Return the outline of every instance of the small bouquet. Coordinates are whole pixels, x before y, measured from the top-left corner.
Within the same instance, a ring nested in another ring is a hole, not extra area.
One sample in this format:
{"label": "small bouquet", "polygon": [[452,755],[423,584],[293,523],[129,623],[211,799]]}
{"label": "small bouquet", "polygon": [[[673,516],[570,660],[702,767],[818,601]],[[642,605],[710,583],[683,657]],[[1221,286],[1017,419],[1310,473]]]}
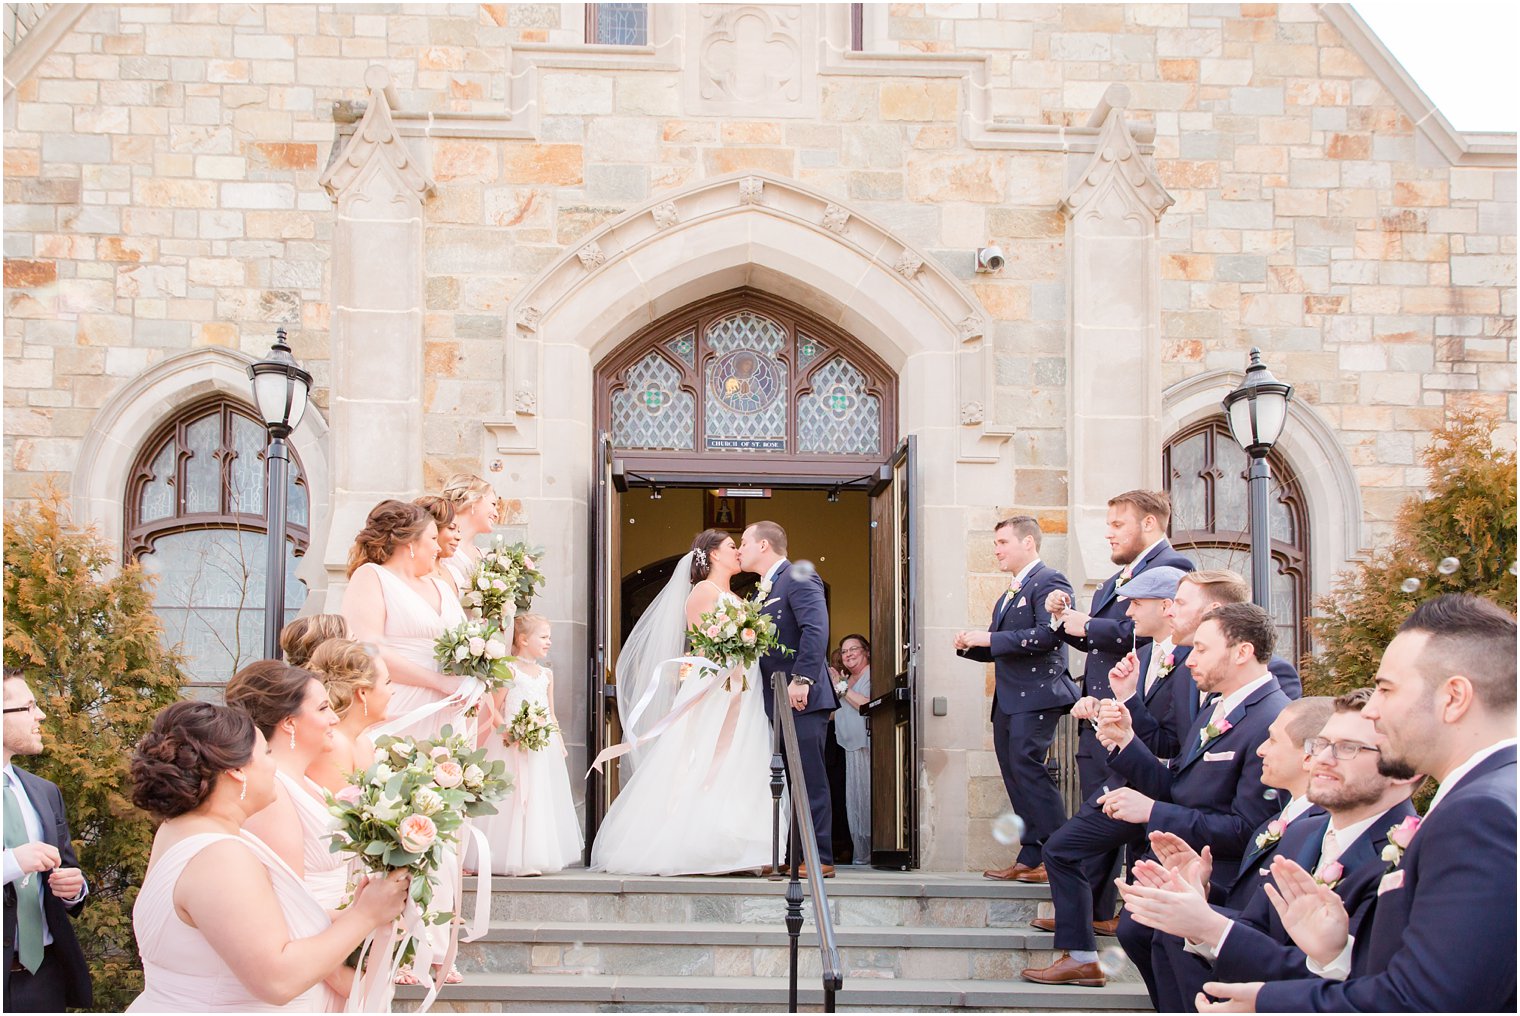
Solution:
{"label": "small bouquet", "polygon": [[474,617],[498,619],[507,627],[515,614],[529,610],[537,591],[546,581],[542,572],[538,570],[537,559],[543,552],[520,542],[509,544],[499,535],[484,552],[471,582],[469,590],[463,593],[460,601]]}
{"label": "small bouquet", "polygon": [[549,746],[551,735],[560,729],[550,721],[547,710],[544,706],[524,701],[510,721],[507,731],[516,746],[528,751],[539,751]]}
{"label": "small bouquet", "polygon": [[[753,599],[735,601],[722,599],[688,628],[687,634],[692,654],[712,661],[728,672],[737,667],[745,671],[767,652],[778,648],[788,656],[794,651],[780,645],[774,621],[763,610],[768,589],[762,586]],[[725,689],[731,689],[731,675],[724,680]],[[743,679],[743,689],[748,690],[747,675]]]}

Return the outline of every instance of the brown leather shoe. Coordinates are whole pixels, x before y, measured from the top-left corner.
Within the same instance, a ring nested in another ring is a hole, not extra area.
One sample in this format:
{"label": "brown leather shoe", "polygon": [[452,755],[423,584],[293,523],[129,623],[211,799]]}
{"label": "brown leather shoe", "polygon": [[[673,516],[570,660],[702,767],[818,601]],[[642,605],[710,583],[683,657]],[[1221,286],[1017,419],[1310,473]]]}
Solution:
{"label": "brown leather shoe", "polygon": [[1052,918],[1038,917],[1030,920],[1030,926],[1038,930],[1054,933],[1056,929],[1056,921]]}
{"label": "brown leather shoe", "polygon": [[1106,983],[1106,978],[1096,962],[1080,963],[1072,959],[1069,953],[1063,952],[1057,961],[1044,968],[1026,968],[1021,975],[1025,980],[1043,984],[1068,984],[1092,987],[1103,987]]}
{"label": "brown leather shoe", "polygon": [[1109,920],[1102,921],[1094,920],[1092,925],[1095,933],[1100,936],[1115,937],[1117,934],[1120,918],[1116,917]]}
{"label": "brown leather shoe", "polygon": [[1049,884],[1045,866],[1041,864],[1034,867],[1027,867],[1013,876],[1013,880],[1023,883],[1038,884]]}
{"label": "brown leather shoe", "polygon": [[1030,870],[1028,866],[1016,861],[1003,869],[987,870],[983,872],[984,878],[1002,881],[1014,880],[1020,873]]}
{"label": "brown leather shoe", "polygon": [[[831,864],[823,864],[821,867],[822,877],[826,879],[835,877],[835,866]],[[808,872],[805,863],[798,865],[797,873],[798,879],[804,879],[808,877]]]}

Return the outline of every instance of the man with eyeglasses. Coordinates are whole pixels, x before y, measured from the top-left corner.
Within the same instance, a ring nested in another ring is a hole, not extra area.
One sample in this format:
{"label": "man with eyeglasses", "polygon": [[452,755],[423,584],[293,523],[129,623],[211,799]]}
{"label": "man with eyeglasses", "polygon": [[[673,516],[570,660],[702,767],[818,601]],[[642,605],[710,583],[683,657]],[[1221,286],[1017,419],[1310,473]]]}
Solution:
{"label": "man with eyeglasses", "polygon": [[61,793],[56,785],[13,765],[14,755],[35,755],[44,750],[40,722],[45,716],[21,673],[6,668],[3,681],[4,818],[4,995],[8,1012],[60,1012],[67,1008],[90,1008],[93,1002],[90,975],[69,918],[81,910],[88,888],[76,860]]}
{"label": "man with eyeglasses", "polygon": [[1441,784],[1422,821],[1408,823],[1394,836],[1368,912],[1353,932],[1352,913],[1305,869],[1280,860],[1274,867],[1274,905],[1292,939],[1308,955],[1312,979],[1207,982],[1198,1000],[1201,1011],[1326,1012],[1516,1012],[1516,618],[1485,598],[1450,593],[1421,604],[1404,623],[1382,658],[1373,692],[1362,713],[1385,739],[1378,747],[1382,771],[1404,778],[1423,771]]}
{"label": "man with eyeglasses", "polygon": [[[1305,739],[1303,750],[1308,773],[1307,800],[1324,810],[1287,826],[1269,867],[1276,878],[1288,863],[1342,900],[1353,929],[1359,928],[1371,905],[1386,864],[1382,857],[1391,830],[1416,814],[1409,798],[1421,777],[1389,777],[1379,766],[1382,738],[1362,712],[1372,690],[1363,688],[1339,697],[1318,735]],[[1191,1010],[1197,993],[1208,980],[1311,978],[1304,953],[1294,945],[1270,899],[1274,891],[1262,880],[1240,911],[1207,908],[1178,878],[1154,867],[1137,873],[1138,885],[1125,888],[1126,905],[1134,920],[1166,932],[1156,943],[1164,958],[1158,964],[1173,977],[1175,1009]]]}

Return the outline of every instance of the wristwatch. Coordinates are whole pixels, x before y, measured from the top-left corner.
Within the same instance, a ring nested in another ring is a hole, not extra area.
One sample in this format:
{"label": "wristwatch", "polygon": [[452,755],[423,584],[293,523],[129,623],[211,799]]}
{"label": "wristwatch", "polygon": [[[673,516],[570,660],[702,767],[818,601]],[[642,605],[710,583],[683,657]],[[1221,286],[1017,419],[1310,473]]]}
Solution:
{"label": "wristwatch", "polygon": [[813,678],[802,675],[793,675],[790,682],[807,686],[811,686],[815,684],[815,680]]}

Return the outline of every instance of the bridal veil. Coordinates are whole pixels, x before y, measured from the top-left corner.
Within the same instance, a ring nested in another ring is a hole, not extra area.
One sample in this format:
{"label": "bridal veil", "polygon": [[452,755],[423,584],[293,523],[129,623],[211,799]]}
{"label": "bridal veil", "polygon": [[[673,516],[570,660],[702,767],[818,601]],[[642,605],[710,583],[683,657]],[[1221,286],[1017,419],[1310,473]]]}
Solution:
{"label": "bridal veil", "polygon": [[[616,695],[624,742],[645,733],[673,708],[680,687],[677,668],[662,665],[685,654],[686,602],[692,590],[690,578],[693,553],[687,552],[676,564],[669,581],[643,614],[624,643],[615,666]],[[624,780],[630,777],[649,746],[633,749],[621,757]]]}

